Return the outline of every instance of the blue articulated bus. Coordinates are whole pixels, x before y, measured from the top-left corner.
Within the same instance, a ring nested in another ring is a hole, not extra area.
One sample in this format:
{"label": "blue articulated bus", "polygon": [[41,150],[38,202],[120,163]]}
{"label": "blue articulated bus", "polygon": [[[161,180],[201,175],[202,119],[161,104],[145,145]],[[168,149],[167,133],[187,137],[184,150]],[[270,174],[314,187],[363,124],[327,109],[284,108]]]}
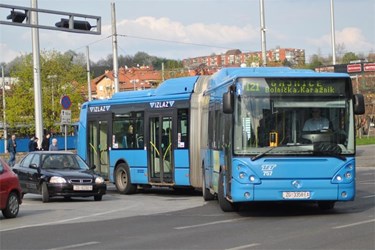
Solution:
{"label": "blue articulated bus", "polygon": [[208,81],[208,76],[194,76],[167,80],[154,89],[137,91],[120,92],[115,94],[109,100],[96,100],[82,104],[79,125],[77,143],[77,153],[92,166],[95,165],[100,172],[111,182],[115,184],[118,191],[125,194],[130,194],[136,192],[138,187],[160,186],[174,188],[178,187],[201,188],[202,184],[202,175],[200,159],[200,148],[201,100]]}
{"label": "blue articulated bus", "polygon": [[362,95],[353,93],[350,75],[339,73],[319,73],[309,70],[301,70],[286,68],[226,68],[210,77],[207,88],[203,94],[201,112],[201,137],[202,190],[205,201],[217,198],[222,211],[233,211],[241,204],[259,201],[298,201],[315,202],[323,209],[332,209],[336,201],[349,201],[355,198],[355,130],[354,115],[364,113],[364,99]]}

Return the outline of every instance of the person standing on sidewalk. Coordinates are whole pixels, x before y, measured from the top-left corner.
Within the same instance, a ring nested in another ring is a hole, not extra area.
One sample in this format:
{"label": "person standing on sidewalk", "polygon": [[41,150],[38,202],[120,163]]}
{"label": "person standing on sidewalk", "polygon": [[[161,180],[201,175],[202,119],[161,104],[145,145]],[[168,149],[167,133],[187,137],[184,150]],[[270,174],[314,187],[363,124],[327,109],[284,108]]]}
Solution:
{"label": "person standing on sidewalk", "polygon": [[17,146],[15,133],[14,135],[13,133],[11,137],[8,141],[7,148],[8,153],[9,151],[10,157],[8,163],[9,166],[12,167],[14,166],[16,159],[16,148]]}

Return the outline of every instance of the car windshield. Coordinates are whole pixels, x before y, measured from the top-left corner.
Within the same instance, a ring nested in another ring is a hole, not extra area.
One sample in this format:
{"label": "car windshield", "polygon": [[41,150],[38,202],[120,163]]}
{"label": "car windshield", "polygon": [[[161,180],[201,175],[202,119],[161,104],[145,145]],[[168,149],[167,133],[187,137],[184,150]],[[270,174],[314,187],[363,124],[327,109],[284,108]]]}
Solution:
{"label": "car windshield", "polygon": [[41,166],[44,169],[66,169],[66,170],[70,169],[85,170],[89,169],[89,168],[85,162],[78,156],[73,154],[44,154],[46,155],[42,155],[42,159]]}

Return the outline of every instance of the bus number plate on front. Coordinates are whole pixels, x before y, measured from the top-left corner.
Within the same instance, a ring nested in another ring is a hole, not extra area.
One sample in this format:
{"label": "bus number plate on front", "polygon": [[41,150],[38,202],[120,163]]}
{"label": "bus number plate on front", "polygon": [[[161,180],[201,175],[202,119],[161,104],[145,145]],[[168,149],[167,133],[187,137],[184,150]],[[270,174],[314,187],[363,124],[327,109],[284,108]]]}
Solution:
{"label": "bus number plate on front", "polygon": [[283,199],[309,199],[310,197],[310,192],[304,191],[302,192],[284,192],[282,193]]}
{"label": "bus number plate on front", "polygon": [[76,191],[92,191],[93,189],[92,185],[73,185],[73,190]]}

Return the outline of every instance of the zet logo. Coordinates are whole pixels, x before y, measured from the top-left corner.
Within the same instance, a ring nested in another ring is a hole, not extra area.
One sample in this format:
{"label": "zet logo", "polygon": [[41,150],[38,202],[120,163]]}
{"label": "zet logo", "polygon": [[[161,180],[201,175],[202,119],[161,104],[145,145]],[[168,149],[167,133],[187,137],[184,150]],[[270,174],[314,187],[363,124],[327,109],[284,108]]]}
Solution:
{"label": "zet logo", "polygon": [[273,170],[278,166],[275,164],[265,164],[261,166],[261,169],[263,173],[263,176],[272,176],[273,172]]}

